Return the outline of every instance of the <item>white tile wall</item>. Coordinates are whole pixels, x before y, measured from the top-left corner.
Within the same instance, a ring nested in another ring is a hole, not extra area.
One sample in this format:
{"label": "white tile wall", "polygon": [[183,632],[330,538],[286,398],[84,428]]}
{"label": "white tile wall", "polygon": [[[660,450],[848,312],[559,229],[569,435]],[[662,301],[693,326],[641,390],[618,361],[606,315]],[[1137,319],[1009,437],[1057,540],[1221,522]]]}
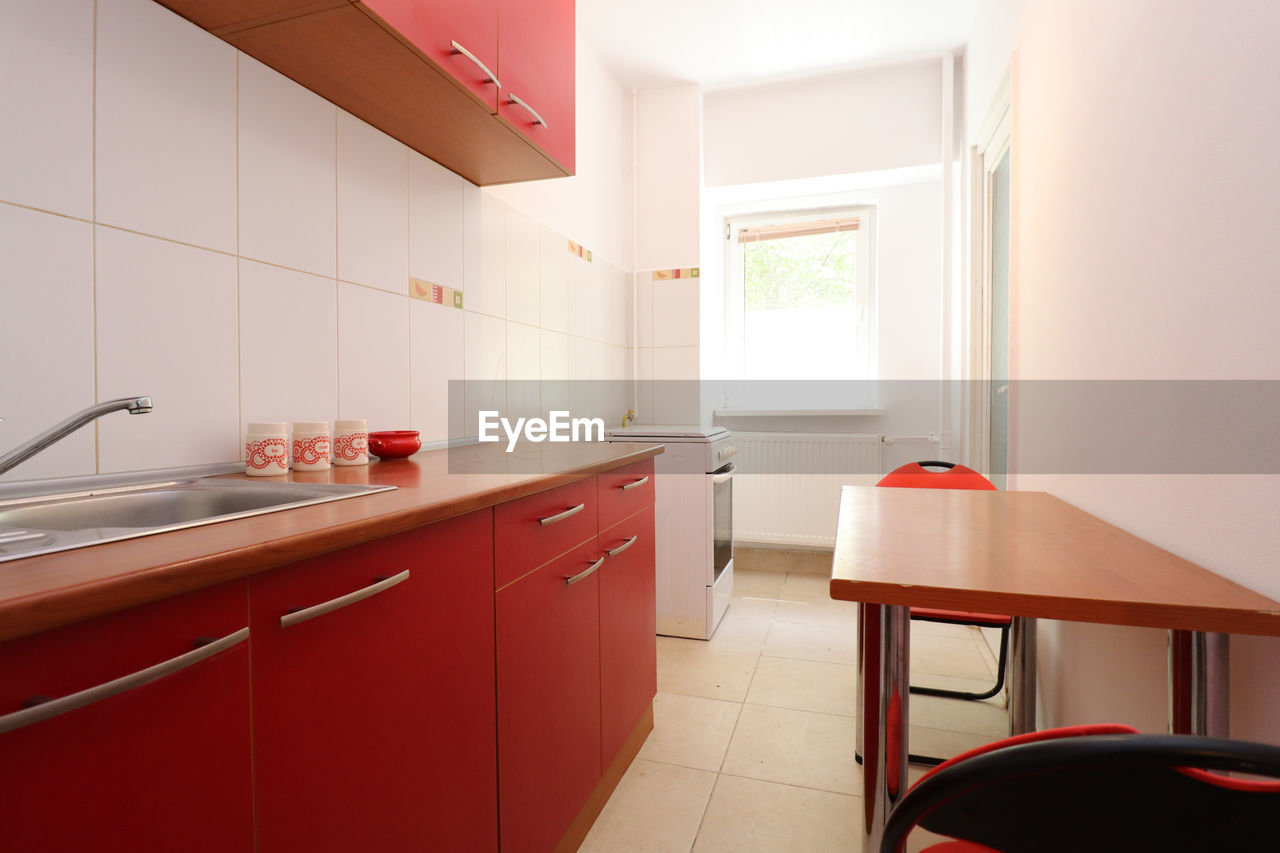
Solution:
{"label": "white tile wall", "polygon": [[478,428],[478,412],[482,410],[504,410],[506,405],[505,382],[507,365],[506,350],[506,322],[500,319],[468,311],[465,318],[464,339],[464,371],[466,382],[466,393],[464,403],[464,435],[475,436]]}
{"label": "white tile wall", "polygon": [[[0,204],[0,265],[5,279],[0,289],[0,364],[5,365],[0,402],[0,452],[5,452],[65,417],[95,402],[93,363],[94,349],[92,226],[88,223]],[[4,479],[27,479],[92,473],[95,468],[95,428],[85,427],[4,475]]]}
{"label": "white tile wall", "polygon": [[239,140],[238,199],[239,255],[333,278],[336,274],[336,217],[335,106],[251,58],[239,54],[238,136]]}
{"label": "white tile wall", "polygon": [[96,217],[100,222],[226,252],[236,252],[236,50],[149,0],[98,0],[95,151]]}
{"label": "white tile wall", "polygon": [[[148,0],[83,0],[21,4],[0,0],[6,10],[0,40],[0,186],[0,260],[14,284],[0,288],[0,356],[9,364],[39,364],[39,371],[12,371],[0,394],[0,451],[98,399],[147,392],[157,408],[145,417],[111,414],[10,475],[26,478],[239,460],[246,421],[366,417],[372,429],[416,427],[430,443],[476,430],[465,408],[571,409],[575,415],[621,420],[624,391],[580,380],[629,378],[630,277],[598,252],[590,263],[569,253],[569,237],[508,206]],[[490,399],[449,406],[449,379],[505,380],[508,375],[531,381],[509,401],[504,386],[489,386]],[[463,291],[463,311],[410,298],[409,275]]]}
{"label": "white tile wall", "polygon": [[506,248],[507,206],[486,193],[482,193],[479,205],[479,220],[477,229],[479,235],[477,264],[480,272],[475,277],[468,276],[468,288],[464,305],[469,310],[499,318],[506,319],[506,277],[507,261]]}
{"label": "white tile wall", "polygon": [[506,347],[508,390],[506,408],[510,417],[536,417],[540,410],[540,382],[541,372],[540,359],[541,349],[540,332],[538,328],[508,321]]}
{"label": "white tile wall", "polygon": [[366,419],[370,431],[404,429],[410,421],[409,390],[409,321],[405,296],[339,281],[338,286],[338,417]]}
{"label": "white tile wall", "polygon": [[338,279],[374,287],[396,294],[408,294],[408,150],[405,146],[342,110],[337,110],[337,173]]}
{"label": "white tile wall", "polygon": [[258,421],[327,421],[338,416],[338,388],[337,284],[333,278],[325,278],[241,259],[239,266],[239,304],[241,425]]}
{"label": "white tile wall", "polygon": [[570,256],[567,250],[566,237],[543,225],[540,230],[541,327],[566,334],[568,330],[568,281]]}
{"label": "white tile wall", "polygon": [[568,330],[570,335],[578,337],[588,338],[592,336],[592,328],[593,312],[595,304],[592,289],[592,263],[570,254],[569,263],[568,292]]}
{"label": "white tile wall", "polygon": [[506,231],[506,319],[535,327],[540,325],[540,241],[539,224],[531,218],[513,209],[508,209]]}
{"label": "white tile wall", "polygon": [[410,237],[409,274],[414,277],[455,289],[463,289],[464,197],[468,188],[475,190],[468,182],[411,149],[409,155],[409,219]]}
{"label": "white tile wall", "polygon": [[449,379],[460,380],[464,373],[464,311],[411,299],[410,304],[410,418],[413,429],[419,430],[424,443],[446,441],[451,435],[462,436],[462,411],[450,409]]}
{"label": "white tile wall", "polygon": [[0,198],[84,219],[92,218],[93,114],[93,60],[94,0],[65,0],[57,3],[7,2],[0,4],[4,24],[0,28],[0,112],[5,129],[0,135]]}
{"label": "white tile wall", "polygon": [[699,287],[697,279],[675,279],[652,282],[652,310],[654,318],[661,318],[660,322],[653,322],[653,346],[658,347],[696,347],[699,342]]}
{"label": "white tile wall", "polygon": [[636,320],[637,348],[653,347],[653,297],[652,274],[648,271],[641,271],[634,274],[635,302],[637,315]]}
{"label": "white tile wall", "polygon": [[111,414],[98,421],[99,471],[112,472],[222,462],[240,457],[237,307],[237,262],[236,257],[100,226],[96,227],[97,395],[102,400],[131,395],[151,395],[154,411],[145,415]]}

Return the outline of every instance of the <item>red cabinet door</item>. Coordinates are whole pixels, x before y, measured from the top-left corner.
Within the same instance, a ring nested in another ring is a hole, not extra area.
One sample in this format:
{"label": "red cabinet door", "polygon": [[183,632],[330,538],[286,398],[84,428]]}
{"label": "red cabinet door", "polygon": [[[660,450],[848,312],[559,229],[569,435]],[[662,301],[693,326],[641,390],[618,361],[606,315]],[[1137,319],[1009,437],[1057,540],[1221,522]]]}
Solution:
{"label": "red cabinet door", "polygon": [[605,529],[634,514],[644,507],[654,503],[655,488],[653,459],[647,459],[637,463],[597,475],[598,489],[598,513],[600,530]]}
{"label": "red cabinet door", "polygon": [[546,853],[553,850],[600,779],[600,741],[599,570],[571,585],[565,579],[581,574],[601,559],[594,539],[496,592],[497,630],[499,776],[501,813],[501,848],[504,853]]}
{"label": "red cabinet door", "polygon": [[358,4],[412,45],[483,102],[491,112],[496,111],[499,91],[495,78],[500,79],[498,71],[498,0],[466,0],[460,3],[449,0],[364,0]]}
{"label": "red cabinet door", "polygon": [[601,533],[598,545],[608,556],[600,571],[602,769],[607,767],[651,704],[656,693],[656,638],[654,508],[649,507]]}
{"label": "red cabinet door", "polygon": [[[247,584],[238,581],[0,644],[0,848],[15,851],[245,851],[253,849]],[[56,711],[59,700],[102,685],[113,685],[92,695],[104,697],[38,722],[29,722],[31,713]],[[137,675],[158,665],[165,674],[147,681]],[[38,696],[53,700],[35,705],[25,719],[17,715]]]}
{"label": "red cabinet door", "polygon": [[502,83],[497,114],[572,174],[575,168],[575,0],[499,0],[498,72]]}
{"label": "red cabinet door", "polygon": [[[492,512],[486,510],[257,575],[250,582],[258,836],[260,851],[445,850],[494,851],[497,845],[493,619]],[[324,612],[328,601],[344,605]]]}

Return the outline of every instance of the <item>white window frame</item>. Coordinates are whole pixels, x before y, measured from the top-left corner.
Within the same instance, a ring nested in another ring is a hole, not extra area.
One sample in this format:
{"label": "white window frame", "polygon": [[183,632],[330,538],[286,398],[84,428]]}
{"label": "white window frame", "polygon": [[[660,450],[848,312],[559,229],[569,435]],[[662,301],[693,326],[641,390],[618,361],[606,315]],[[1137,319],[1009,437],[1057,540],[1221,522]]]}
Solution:
{"label": "white window frame", "polygon": [[[872,381],[878,378],[876,253],[876,209],[874,205],[860,204],[828,208],[795,210],[729,215],[722,220],[724,239],[724,334],[726,378],[738,383],[726,387],[725,409],[770,410],[784,411],[830,408],[821,401],[760,399],[760,395],[743,390],[742,380],[746,379],[744,244],[739,242],[738,233],[742,228],[772,224],[790,224],[822,219],[858,218],[855,283],[855,297],[859,309],[855,351],[852,355],[861,369],[855,379]],[[878,402],[869,398],[837,407],[874,408]]]}

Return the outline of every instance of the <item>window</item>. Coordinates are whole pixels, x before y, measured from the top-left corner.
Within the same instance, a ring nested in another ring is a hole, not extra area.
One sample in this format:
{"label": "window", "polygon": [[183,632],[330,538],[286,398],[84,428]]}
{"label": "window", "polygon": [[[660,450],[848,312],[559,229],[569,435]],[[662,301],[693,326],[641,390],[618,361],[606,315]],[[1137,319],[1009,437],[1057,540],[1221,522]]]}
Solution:
{"label": "window", "polygon": [[[728,362],[735,379],[743,379],[725,402],[732,408],[765,409],[808,408],[859,408],[875,404],[870,400],[849,398],[858,395],[850,384],[831,385],[832,381],[875,379],[874,280],[874,209],[864,208],[744,217],[727,220],[726,339]],[[760,380],[824,380],[798,386]],[[831,399],[832,388],[840,389],[841,400]],[[797,399],[807,393],[816,399]]]}

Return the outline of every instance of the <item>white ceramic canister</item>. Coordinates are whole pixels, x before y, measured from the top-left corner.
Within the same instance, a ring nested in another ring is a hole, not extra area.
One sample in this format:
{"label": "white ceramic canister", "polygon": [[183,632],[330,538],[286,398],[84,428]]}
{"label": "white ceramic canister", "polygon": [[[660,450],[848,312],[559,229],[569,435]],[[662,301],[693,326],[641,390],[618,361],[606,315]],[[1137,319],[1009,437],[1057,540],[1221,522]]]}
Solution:
{"label": "white ceramic canister", "polygon": [[295,471],[314,471],[329,470],[331,463],[332,441],[328,422],[295,422],[293,426],[292,447],[292,466]]}
{"label": "white ceramic canister", "polygon": [[287,474],[289,466],[289,449],[287,427],[284,422],[250,422],[247,426],[245,442],[245,473],[254,476],[271,476]]}
{"label": "white ceramic canister", "polygon": [[368,433],[366,419],[341,419],[336,421],[334,427],[333,462],[334,466],[355,466],[368,464]]}

